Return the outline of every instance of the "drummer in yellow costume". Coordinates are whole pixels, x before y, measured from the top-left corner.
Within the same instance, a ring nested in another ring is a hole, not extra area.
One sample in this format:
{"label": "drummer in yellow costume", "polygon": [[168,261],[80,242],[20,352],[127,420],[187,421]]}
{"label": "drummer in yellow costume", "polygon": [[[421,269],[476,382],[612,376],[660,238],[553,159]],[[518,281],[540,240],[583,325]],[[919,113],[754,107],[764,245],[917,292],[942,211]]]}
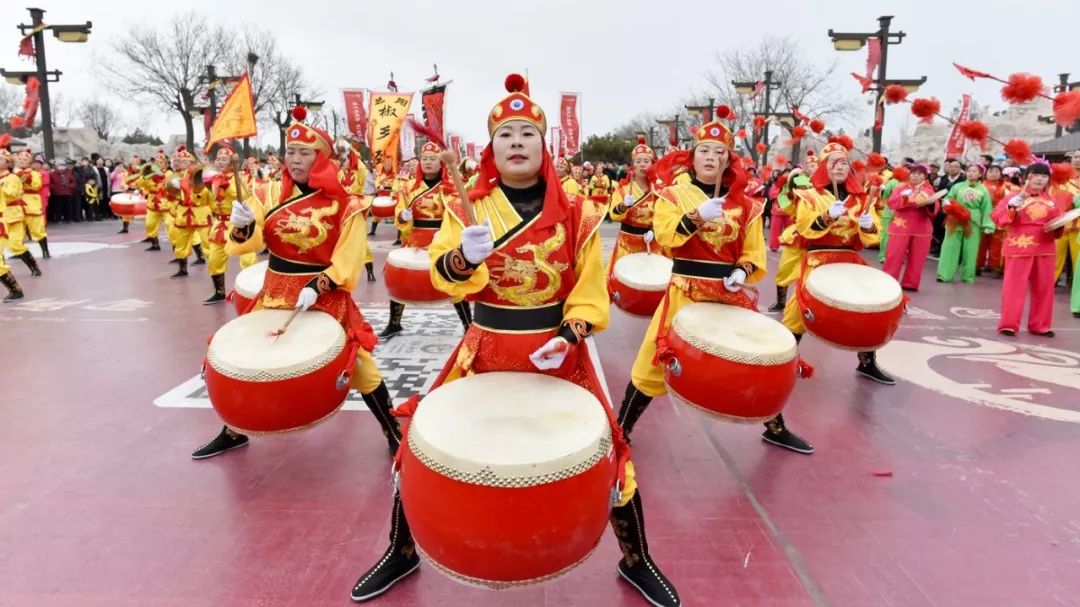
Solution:
{"label": "drummer in yellow costume", "polygon": [[609,286],[616,262],[625,255],[649,251],[649,244],[654,238],[652,227],[653,223],[656,194],[653,188],[654,175],[652,168],[656,158],[653,150],[645,144],[645,137],[639,137],[638,143],[632,151],[631,165],[627,178],[618,184],[612,194],[610,204],[610,218],[620,223],[620,229],[607,270]]}
{"label": "drummer in yellow costume", "polygon": [[565,157],[559,157],[556,162],[556,171],[561,187],[566,194],[571,195],[581,195],[583,190],[577,178],[572,173],[572,167]]}
{"label": "drummer in yellow costume", "polygon": [[[351,195],[364,200],[364,207],[362,211],[365,222],[365,232],[372,198],[366,195],[364,190],[367,184],[368,172],[365,166],[360,160],[359,151],[352,142],[348,142],[348,150],[345,154],[345,158],[338,173],[339,180],[344,189]],[[365,238],[365,249],[364,258],[367,282],[376,282],[374,271],[374,257],[370,241]],[[280,191],[280,181],[277,187]]]}
{"label": "drummer in yellow costume", "polygon": [[[478,182],[471,195],[478,225],[471,225],[463,200],[450,201],[440,229],[430,247],[432,283],[452,296],[468,296],[476,302],[475,320],[435,382],[435,386],[473,374],[498,371],[541,372],[578,384],[593,393],[603,404],[606,399],[589,355],[586,336],[607,326],[609,313],[598,229],[606,213],[606,205],[563,193],[542,137],[547,123],[543,112],[524,91],[524,78],[513,74],[506,79],[509,93],[488,116],[488,129],[492,139],[483,151]],[[680,604],[676,590],[648,555],[641,499],[627,461],[621,503],[612,509],[611,522],[624,555],[617,569],[653,606],[672,607]],[[420,564],[399,496],[395,495],[391,544],[382,558],[358,580],[352,591],[353,601],[366,601],[382,594],[398,581],[415,571]],[[617,457],[623,462],[628,454],[624,441],[605,403]]]}
{"label": "drummer in yellow costume", "polygon": [[170,187],[176,188],[180,194],[174,209],[174,225],[175,229],[174,254],[179,266],[178,271],[170,278],[179,278],[188,276],[188,257],[196,249],[197,263],[203,259],[197,240],[207,241],[211,216],[211,193],[202,178],[203,166],[191,166],[194,159],[181,145],[174,157],[175,170]]}
{"label": "drummer in yellow costume", "polygon": [[[20,183],[19,195],[8,198],[2,220],[6,234],[5,247],[11,254],[24,262],[34,277],[42,276],[42,273],[34,257],[25,244],[27,229],[27,210],[33,199],[32,195],[28,197],[24,189],[28,180],[33,183],[35,174],[40,182],[40,174],[30,169],[21,173],[16,169],[13,173]],[[24,165],[28,168],[32,158],[29,150],[22,150],[14,158],[15,166]],[[9,191],[14,192],[13,186],[9,186]],[[0,248],[0,257],[5,253]],[[40,195],[38,199],[40,205]]]}
{"label": "drummer in yellow costume", "polygon": [[[760,200],[746,196],[745,190],[748,178],[734,154],[734,136],[723,120],[732,112],[722,105],[716,113],[717,119],[703,125],[695,131],[693,149],[669,152],[658,164],[658,175],[664,183],[672,183],[676,174],[689,176],[691,183],[670,185],[661,190],[654,208],[653,230],[658,244],[670,250],[674,260],[671,280],[664,300],[654,315],[638,352],[618,415],[620,425],[628,436],[653,399],[667,393],[663,361],[667,351],[667,334],[676,313],[686,305],[696,302],[719,302],[756,311],[756,304],[746,293],[745,286],[765,277],[767,260],[762,217],[764,206]],[[766,423],[763,439],[770,443],[802,453],[812,453],[812,446],[785,426],[782,415]],[[720,181],[719,195],[715,184]]]}
{"label": "drummer in yellow costume", "polygon": [[[378,339],[351,297],[362,268],[362,254],[366,233],[360,210],[363,202],[347,194],[338,181],[336,168],[331,161],[332,147],[329,135],[322,130],[303,123],[306,113],[303,107],[292,111],[295,119],[286,132],[286,167],[282,182],[283,191],[294,193],[264,213],[257,204],[234,203],[231,210],[228,255],[241,255],[269,248],[270,258],[263,289],[254,303],[254,308],[317,310],[331,315],[342,324],[351,346],[358,348],[350,386],[360,392],[365,403],[381,427],[391,450],[396,452],[401,436],[399,425],[391,414],[391,397],[371,353]],[[247,437],[224,427],[217,436],[191,455],[198,460],[248,444]]]}
{"label": "drummer in yellow costume", "polygon": [[[440,158],[443,150],[437,142],[429,141],[422,147],[416,177],[398,192],[394,219],[395,225],[403,237],[405,246],[426,249],[430,245],[435,234],[441,225],[447,205],[458,199]],[[389,321],[386,327],[379,335],[382,340],[390,339],[403,331],[401,323],[406,303],[391,300]],[[453,305],[466,332],[472,320],[471,310],[463,295],[453,297]]]}
{"label": "drummer in yellow costume", "polygon": [[[848,149],[837,141],[832,140],[820,151],[818,168],[810,178],[810,188],[792,189],[796,234],[805,244],[805,252],[796,285],[796,293],[786,304],[782,323],[800,340],[805,331],[798,299],[798,290],[809,272],[820,265],[837,262],[864,263],[857,252],[867,245],[878,244],[880,231],[878,220],[868,207],[871,203],[862,186],[853,174],[848,159]],[[886,385],[892,385],[896,382],[878,367],[875,352],[859,352],[857,374]]]}
{"label": "drummer in yellow costume", "polygon": [[10,267],[6,265],[4,252],[8,247],[8,236],[6,218],[9,206],[14,201],[21,201],[23,193],[21,179],[11,171],[15,162],[8,149],[0,149],[0,282],[7,288],[8,294],[2,299],[5,303],[23,298],[24,294],[18,282],[10,271]]}
{"label": "drummer in yellow costume", "polygon": [[147,210],[145,220],[145,234],[151,246],[145,251],[161,251],[159,235],[162,222],[166,222],[166,229],[168,233],[174,196],[168,195],[166,191],[167,174],[170,168],[168,158],[163,150],[159,150],[152,164],[148,163],[142,167],[142,178],[139,186],[147,202]]}
{"label": "drummer in yellow costume", "polygon": [[[766,312],[779,314],[784,312],[787,301],[788,287],[798,279],[806,244],[798,234],[793,222],[780,234],[781,253],[775,280],[777,301]],[[778,211],[774,212],[773,221],[778,221],[777,212],[793,218],[796,206],[792,203],[795,199],[792,191],[812,187],[809,178],[801,168],[797,167],[787,175],[775,201]],[[816,158],[811,152],[808,156],[808,162],[812,160],[816,168]]]}
{"label": "drummer in yellow costume", "polygon": [[[228,223],[233,204],[237,199],[235,172],[232,165],[235,152],[232,148],[222,145],[215,155],[215,167],[219,172],[214,177],[211,184],[211,207],[212,219],[209,238],[210,244],[207,254],[209,263],[207,269],[213,285],[214,293],[202,303],[208,305],[224,302],[226,298],[225,283],[225,274],[228,264],[228,256],[226,252],[227,235],[230,228]],[[248,251],[240,254],[241,268],[246,268],[257,262],[255,251]]]}
{"label": "drummer in yellow costume", "polygon": [[[44,210],[40,191],[44,185],[41,173],[32,167],[33,161],[32,155],[28,149],[24,149],[17,154],[15,158],[16,173],[22,181],[23,188],[22,203],[22,221],[25,226],[24,236],[28,236],[32,240],[38,242],[42,249],[42,257],[46,259],[50,258],[48,246]],[[9,231],[9,237],[13,242],[17,235]],[[21,239],[18,246],[22,246]],[[11,244],[14,251],[15,245]]]}

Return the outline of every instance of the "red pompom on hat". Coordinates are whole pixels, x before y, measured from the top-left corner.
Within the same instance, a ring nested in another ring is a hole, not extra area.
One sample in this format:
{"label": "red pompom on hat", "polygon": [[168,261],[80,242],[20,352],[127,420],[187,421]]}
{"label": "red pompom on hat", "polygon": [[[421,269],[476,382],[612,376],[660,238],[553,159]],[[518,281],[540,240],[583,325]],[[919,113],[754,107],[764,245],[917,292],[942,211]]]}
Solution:
{"label": "red pompom on hat", "polygon": [[721,105],[716,108],[715,118],[719,120],[728,120],[733,119],[734,113],[730,107],[726,105]]}
{"label": "red pompom on hat", "polygon": [[1002,88],[1001,93],[1003,99],[1011,104],[1021,104],[1029,102],[1033,100],[1040,95],[1045,87],[1042,80],[1039,76],[1026,73],[1014,73],[1009,76],[1008,81]]}
{"label": "red pompom on hat", "polygon": [[291,110],[291,114],[294,120],[302,122],[307,119],[307,108],[302,105],[297,105]]}

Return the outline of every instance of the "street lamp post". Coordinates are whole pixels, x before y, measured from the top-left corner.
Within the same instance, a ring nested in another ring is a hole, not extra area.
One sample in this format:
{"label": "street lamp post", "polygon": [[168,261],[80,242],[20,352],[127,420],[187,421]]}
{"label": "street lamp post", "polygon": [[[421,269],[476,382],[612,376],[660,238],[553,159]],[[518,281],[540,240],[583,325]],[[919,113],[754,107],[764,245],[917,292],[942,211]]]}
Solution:
{"label": "street lamp post", "polygon": [[[773,90],[781,88],[782,82],[773,80],[773,70],[765,70],[764,75],[764,80],[759,83],[763,86],[764,97],[763,101],[764,105],[762,112],[754,112],[753,116],[763,116],[766,120],[761,137],[766,147],[761,157],[767,158],[769,150],[769,119],[774,118],[781,120],[788,117],[794,118],[790,113],[775,114],[771,105],[771,94]],[[735,91],[740,94],[752,95],[758,87],[759,82],[747,82],[731,81]]]}
{"label": "street lamp post", "polygon": [[680,119],[678,113],[672,118],[674,119],[666,120],[657,119],[657,123],[662,127],[669,128],[674,124],[675,138],[674,143],[668,141],[667,143],[677,148],[679,144],[679,129]]}
{"label": "street lamp post", "polygon": [[50,72],[47,68],[44,44],[44,30],[51,30],[56,38],[63,42],[76,43],[87,42],[92,26],[91,20],[81,25],[44,25],[43,20],[44,10],[30,7],[31,25],[19,24],[17,27],[24,36],[28,34],[32,35],[36,65],[36,72],[7,72],[0,69],[0,74],[11,83],[18,77],[18,82],[25,82],[27,77],[36,76],[41,84],[39,90],[42,121],[43,145],[45,156],[51,160],[54,156],[54,148],[50,99],[48,82],[57,82],[61,72],[55,70]]}
{"label": "street lamp post", "polygon": [[714,98],[708,98],[708,105],[688,105],[684,106],[687,111],[692,112],[700,112],[702,116],[703,124],[712,121],[715,107],[715,102]]}
{"label": "street lamp post", "polygon": [[892,84],[898,84],[905,87],[910,93],[926,82],[926,78],[893,80],[887,79],[888,46],[900,44],[906,36],[905,32],[890,32],[892,16],[883,16],[878,18],[879,28],[876,32],[864,33],[840,33],[829,29],[828,33],[837,51],[858,51],[871,39],[880,40],[880,60],[877,70],[875,93],[875,121],[872,130],[873,152],[880,153],[881,149],[884,118],[884,104],[882,100],[886,87]]}

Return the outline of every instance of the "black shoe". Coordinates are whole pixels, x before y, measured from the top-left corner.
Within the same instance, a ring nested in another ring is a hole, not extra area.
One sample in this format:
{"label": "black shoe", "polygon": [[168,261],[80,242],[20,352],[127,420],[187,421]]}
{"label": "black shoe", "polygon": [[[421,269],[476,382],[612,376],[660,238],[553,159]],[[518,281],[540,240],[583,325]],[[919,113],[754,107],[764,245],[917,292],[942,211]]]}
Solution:
{"label": "black shoe", "polygon": [[645,531],[645,522],[640,492],[635,492],[629,503],[612,509],[610,521],[623,556],[618,565],[617,570],[620,576],[638,590],[650,604],[659,607],[678,607],[681,603],[675,587],[663,574],[650,556]]}
{"label": "black shoe", "polygon": [[417,570],[420,563],[399,496],[395,495],[390,532],[390,545],[379,561],[359,578],[351,592],[351,599],[356,602],[363,602],[374,598],[386,592],[395,584]]}
{"label": "black shoe", "polygon": [[388,340],[394,337],[403,332],[401,325],[396,325],[391,323],[381,332],[377,336],[382,340]]}
{"label": "black shoe", "polygon": [[796,452],[804,454],[810,454],[814,452],[813,446],[800,436],[790,431],[786,426],[781,415],[779,415],[775,418],[765,423],[766,429],[762,436],[763,441]]}
{"label": "black shoe", "polygon": [[776,303],[767,309],[765,313],[783,313],[786,304],[787,292],[787,287],[780,287],[776,287],[777,297]]}
{"label": "black shoe", "polygon": [[394,246],[402,246],[402,242],[399,238],[398,240],[396,240],[391,244]]}
{"label": "black shoe", "polygon": [[201,245],[195,244],[197,245],[193,245],[193,252],[196,258],[192,265],[205,265],[206,261]]}
{"label": "black shoe", "polygon": [[390,301],[390,315],[387,327],[377,336],[384,341],[392,338],[402,332],[402,328],[401,321],[405,307],[405,305],[395,301]]}
{"label": "black shoe", "polygon": [[44,237],[38,242],[42,252],[42,259],[51,259],[51,255],[49,250],[48,245],[47,237]]}
{"label": "black shoe", "polygon": [[895,380],[882,371],[878,366],[876,362],[876,354],[873,352],[859,352],[859,364],[855,372],[861,376],[885,385],[895,385]]}
{"label": "black shoe", "polygon": [[1016,335],[1016,331],[1011,329],[1000,329],[1002,330],[998,330],[999,334],[1006,336],[1013,337]]}
{"label": "black shoe", "polygon": [[1044,337],[1055,337],[1055,334],[1053,330],[1049,330],[1045,332],[1032,332],[1032,335]]}
{"label": "black shoe", "polygon": [[172,279],[187,277],[188,276],[187,265],[187,259],[177,259],[179,266],[178,271],[169,277]]}
{"label": "black shoe", "polygon": [[375,282],[376,278],[373,267],[373,262],[366,262],[365,265],[367,280],[369,282]]}
{"label": "black shoe", "polygon": [[160,251],[161,249],[159,241],[157,238],[151,238],[151,246],[144,251],[148,251],[146,252],[153,251]]}
{"label": "black shoe", "polygon": [[936,282],[940,283],[944,283],[946,282],[943,278],[939,277],[936,277]]}
{"label": "black shoe", "polygon": [[620,560],[617,566],[617,572],[625,581],[638,590],[649,604],[659,607],[678,607],[681,603],[676,590],[669,580],[658,569],[649,567],[647,563],[639,562],[632,566],[627,565],[625,560]]}
{"label": "black shoe", "polygon": [[230,450],[246,446],[250,442],[247,436],[234,432],[226,427],[223,427],[220,433],[213,439],[193,452],[190,456],[194,459],[203,459],[222,454]]}
{"label": "black shoe", "polygon": [[24,298],[24,294],[20,286],[14,276],[10,271],[0,276],[0,284],[2,284],[8,289],[8,295],[3,298],[4,303]]}
{"label": "black shoe", "polygon": [[128,225],[130,225],[126,222],[124,222],[122,228],[118,233],[119,234],[125,234],[129,233]]}
{"label": "black shoe", "polygon": [[203,301],[203,305],[211,305],[224,302],[226,298],[224,283],[225,276],[223,273],[218,275],[212,275],[211,279],[214,286],[214,292],[210,297]]}
{"label": "black shoe", "polygon": [[39,277],[43,275],[31,252],[27,250],[18,256],[24,263],[30,271],[32,277]]}
{"label": "black shoe", "polygon": [[1075,318],[1080,318],[1080,312],[1072,312],[1072,316]]}
{"label": "black shoe", "polygon": [[204,257],[197,257],[195,261],[191,263],[193,264],[191,265],[205,265],[206,261]]}
{"label": "black shoe", "polygon": [[216,292],[201,303],[204,305],[212,305],[226,301],[226,296],[222,293]]}

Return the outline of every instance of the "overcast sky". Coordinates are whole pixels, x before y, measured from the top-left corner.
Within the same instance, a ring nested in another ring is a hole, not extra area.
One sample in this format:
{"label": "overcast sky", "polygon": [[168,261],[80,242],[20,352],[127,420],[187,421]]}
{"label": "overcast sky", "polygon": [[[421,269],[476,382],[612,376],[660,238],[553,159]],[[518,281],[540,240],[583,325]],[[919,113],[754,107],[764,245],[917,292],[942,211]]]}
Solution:
{"label": "overcast sky", "polygon": [[[1001,107],[997,85],[987,81],[972,83],[955,72],[953,61],[1005,77],[1012,71],[1031,71],[1054,83],[1059,72],[1075,71],[1074,80],[1080,80],[1080,56],[1075,51],[1080,3],[1076,0],[1030,0],[1020,3],[991,0],[975,4],[936,0],[872,1],[810,0],[729,3],[716,1],[621,2],[592,0],[530,2],[402,1],[193,0],[149,5],[68,0],[41,0],[46,23],[94,23],[88,44],[64,44],[47,35],[48,67],[64,71],[60,84],[51,85],[70,104],[95,95],[122,109],[132,125],[144,122],[159,136],[184,132],[176,113],[119,98],[95,80],[92,62],[108,58],[110,41],[133,28],[161,25],[176,11],[193,10],[223,23],[253,23],[276,34],[281,50],[301,65],[329,102],[340,105],[340,88],[383,88],[392,70],[402,91],[418,91],[436,61],[444,78],[453,80],[447,96],[447,128],[464,134],[467,141],[486,142],[486,114],[503,92],[502,83],[507,72],[528,70],[533,95],[554,121],[560,90],[581,92],[583,134],[603,133],[644,111],[665,111],[685,95],[705,88],[703,75],[714,66],[717,53],[737,45],[753,45],[766,33],[793,37],[809,61],[825,64],[839,57],[838,79],[844,90],[857,94],[858,86],[848,73],[864,70],[866,53],[836,53],[825,32],[831,27],[839,31],[874,31],[880,15],[894,15],[893,27],[909,34],[903,44],[890,47],[889,76],[897,78],[929,77],[920,95],[935,95],[948,110],[963,92],[973,92],[977,101]],[[5,0],[0,17],[0,67],[33,70],[32,63],[17,57],[19,22],[29,22],[29,14],[19,8],[33,1]],[[894,108],[889,113],[886,141],[897,138],[904,111]],[[276,134],[264,132],[263,137],[276,142]]]}

